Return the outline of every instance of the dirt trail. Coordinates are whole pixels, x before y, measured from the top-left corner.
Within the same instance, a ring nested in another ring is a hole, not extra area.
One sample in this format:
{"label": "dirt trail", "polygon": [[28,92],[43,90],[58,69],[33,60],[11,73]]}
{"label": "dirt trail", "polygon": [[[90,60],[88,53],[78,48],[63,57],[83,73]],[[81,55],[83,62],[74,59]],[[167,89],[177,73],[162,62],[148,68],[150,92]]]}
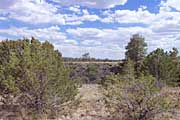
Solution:
{"label": "dirt trail", "polygon": [[103,102],[103,97],[102,92],[99,85],[94,84],[92,85],[84,85],[80,88],[79,89],[79,95],[81,96],[80,100],[80,104],[75,112],[73,113],[73,117],[71,118],[66,118],[66,120],[105,120],[103,119],[107,118],[108,112],[107,114],[105,106]]}
{"label": "dirt trail", "polygon": [[102,99],[103,96],[100,88],[100,85],[94,84],[85,84],[80,88],[79,89],[79,95],[82,96],[81,99],[83,101],[94,101]]}

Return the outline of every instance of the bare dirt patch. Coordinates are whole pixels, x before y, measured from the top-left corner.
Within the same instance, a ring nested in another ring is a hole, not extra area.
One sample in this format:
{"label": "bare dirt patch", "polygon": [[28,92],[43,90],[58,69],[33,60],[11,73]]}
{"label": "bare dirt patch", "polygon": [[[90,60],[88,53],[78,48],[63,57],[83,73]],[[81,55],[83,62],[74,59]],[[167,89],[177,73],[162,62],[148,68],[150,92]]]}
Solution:
{"label": "bare dirt patch", "polygon": [[80,103],[77,108],[72,115],[72,117],[67,117],[62,120],[104,120],[109,117],[107,116],[109,115],[106,111],[105,105],[103,101],[103,96],[100,85],[95,84],[85,84],[80,88],[79,89],[79,93],[78,97],[80,97]]}

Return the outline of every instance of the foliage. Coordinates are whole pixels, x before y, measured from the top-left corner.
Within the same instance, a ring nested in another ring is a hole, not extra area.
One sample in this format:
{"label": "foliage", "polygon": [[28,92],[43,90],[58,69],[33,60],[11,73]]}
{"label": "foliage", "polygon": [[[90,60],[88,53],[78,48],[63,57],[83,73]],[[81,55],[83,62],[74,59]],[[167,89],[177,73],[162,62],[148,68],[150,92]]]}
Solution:
{"label": "foliage", "polygon": [[140,75],[143,64],[143,61],[145,57],[147,48],[146,49],[147,45],[145,42],[145,39],[141,36],[138,34],[134,34],[136,35],[133,35],[131,39],[130,40],[130,41],[126,47],[126,51],[127,50],[125,54],[126,55],[126,59],[130,59],[134,62],[135,72],[136,77],[139,77]]}
{"label": "foliage", "polygon": [[174,106],[167,98],[167,96],[166,96],[161,93],[161,89],[157,86],[155,78],[150,75],[148,75],[144,76],[142,73],[140,77],[136,78],[133,70],[134,70],[133,62],[131,60],[127,60],[123,68],[123,73],[121,74],[108,76],[105,81],[106,81],[103,85],[104,89],[104,93],[107,106],[109,110],[112,115],[112,119],[115,120],[155,120],[156,117],[161,114],[165,112]]}
{"label": "foliage", "polygon": [[[75,83],[68,78],[68,71],[62,62],[62,57],[60,53],[54,49],[53,45],[48,42],[41,43],[33,37],[31,40],[26,39],[22,40],[13,41],[9,40],[0,42],[0,92],[0,96],[5,97],[4,104],[19,104],[38,114],[42,114],[47,112],[54,107],[62,104],[68,101],[73,100],[75,95],[76,95],[77,91]],[[14,102],[9,103],[8,99],[10,99]]]}
{"label": "foliage", "polygon": [[82,56],[83,61],[84,60],[86,60],[90,59],[90,53],[84,53]]}
{"label": "foliage", "polygon": [[112,115],[112,119],[115,120],[155,120],[156,116],[161,114],[166,111],[170,108],[172,104],[165,98],[167,97],[160,93],[160,89],[156,86],[155,79],[151,76],[142,76],[137,79],[129,80],[120,80],[121,78],[114,77],[119,81],[105,87],[105,91],[106,101],[108,108],[110,108],[110,112]]}
{"label": "foliage", "polygon": [[91,57],[87,59],[77,58],[68,57],[64,57],[64,61],[67,62],[82,62],[86,61],[89,62],[122,62],[121,60],[107,59],[109,58],[104,59],[100,59]]}
{"label": "foliage", "polygon": [[178,54],[179,53],[177,48],[174,47],[172,50],[171,52],[170,50],[170,57],[173,57],[171,58],[176,59]]}
{"label": "foliage", "polygon": [[98,68],[97,70],[97,65],[93,64],[89,64],[87,67],[86,74],[87,72],[87,76],[89,79],[90,80],[85,82],[87,83],[91,83],[89,82],[96,80],[98,76],[97,77]]}
{"label": "foliage", "polygon": [[106,87],[107,87],[112,84],[119,84],[120,81],[123,81],[130,80],[130,81],[135,79],[134,64],[132,60],[128,59],[129,60],[125,61],[121,71],[121,73],[115,74],[112,73],[111,75],[107,75],[105,79],[102,83],[103,86]]}
{"label": "foliage", "polygon": [[124,66],[123,66],[121,75],[126,77],[126,81],[127,79],[130,80],[131,80],[135,78],[135,74],[134,63],[131,59],[127,59],[129,60],[125,61]]}
{"label": "foliage", "polygon": [[121,70],[119,70],[120,68],[118,64],[116,65],[103,63],[97,64],[99,63],[90,63],[92,62],[86,63],[88,64],[82,62],[78,63],[73,63],[69,62],[65,65],[68,66],[70,69],[70,78],[74,80],[77,79],[79,79],[80,82],[86,84],[99,84],[104,81],[104,78],[108,75],[112,74],[113,73],[119,72]]}
{"label": "foliage", "polygon": [[157,49],[152,52],[147,56],[145,61],[145,65],[149,73],[153,75],[156,79],[159,86],[162,86],[162,83],[169,84],[176,84],[176,83],[178,79],[178,67],[177,63],[175,59],[177,57],[174,55],[177,55],[177,52],[174,48],[175,52],[174,51],[169,53],[164,51],[163,49],[159,49],[159,48]]}

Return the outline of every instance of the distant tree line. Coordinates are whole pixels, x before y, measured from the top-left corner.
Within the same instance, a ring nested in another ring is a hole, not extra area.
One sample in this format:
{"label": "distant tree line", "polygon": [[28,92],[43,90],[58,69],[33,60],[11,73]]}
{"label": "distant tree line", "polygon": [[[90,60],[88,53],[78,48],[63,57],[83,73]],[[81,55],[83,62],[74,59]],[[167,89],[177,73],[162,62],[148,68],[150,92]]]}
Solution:
{"label": "distant tree line", "polygon": [[64,62],[65,61],[71,62],[69,61],[74,62],[86,61],[90,61],[93,62],[91,61],[98,62],[118,62],[122,60],[116,60],[105,58],[107,59],[100,59],[94,58],[90,56],[90,53],[85,53],[81,56],[83,57],[78,58],[66,57],[62,57],[64,58]]}
{"label": "distant tree line", "polygon": [[79,63],[70,63],[66,64],[70,69],[70,74],[69,74],[71,79],[73,80],[77,80],[81,82],[79,83],[88,84],[101,84],[102,80],[103,82],[104,80],[107,75],[119,73],[120,69],[121,71],[121,66],[118,64],[114,64],[100,63],[102,64],[96,63],[91,62],[87,64]]}

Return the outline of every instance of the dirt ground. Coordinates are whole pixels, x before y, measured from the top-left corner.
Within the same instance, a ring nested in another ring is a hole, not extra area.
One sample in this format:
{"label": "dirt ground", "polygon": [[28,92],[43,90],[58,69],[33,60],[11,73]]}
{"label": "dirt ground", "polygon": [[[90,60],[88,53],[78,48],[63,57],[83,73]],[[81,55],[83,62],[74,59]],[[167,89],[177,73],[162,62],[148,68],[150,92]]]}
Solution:
{"label": "dirt ground", "polygon": [[[85,84],[80,88],[79,89],[79,95],[76,97],[80,97],[80,103],[75,111],[73,112],[72,117],[67,117],[60,120],[108,120],[110,115],[107,111],[107,109],[103,101],[103,96],[101,88],[101,86],[96,84]],[[163,91],[163,94],[173,101],[177,101],[177,99],[180,99],[179,97],[180,95],[180,89],[178,88],[165,88],[161,91]],[[176,109],[173,113],[173,114],[166,113],[163,115],[167,115],[167,120],[180,120],[180,109]]]}
{"label": "dirt ground", "polygon": [[[79,89],[79,93],[77,97],[78,98],[79,98],[77,106],[75,109],[73,107],[73,111],[71,115],[69,116],[63,116],[56,120],[108,120],[110,115],[107,111],[106,104],[105,106],[103,98],[104,99],[102,90],[100,85],[94,84],[85,84],[80,88]],[[163,93],[163,94],[169,98],[173,101],[178,101],[176,100],[180,99],[180,89],[178,88],[164,88]],[[180,120],[180,108],[179,108],[175,110],[173,114],[169,114],[169,116],[167,120]],[[4,114],[0,112],[0,116]],[[5,120],[7,119],[3,119],[1,120]]]}
{"label": "dirt ground", "polygon": [[85,84],[80,88],[79,89],[79,93],[78,97],[80,97],[80,103],[77,108],[72,115],[72,117],[67,117],[62,120],[104,120],[109,117],[107,116],[109,115],[106,111],[105,105],[104,105],[102,92],[100,86],[96,84]]}

